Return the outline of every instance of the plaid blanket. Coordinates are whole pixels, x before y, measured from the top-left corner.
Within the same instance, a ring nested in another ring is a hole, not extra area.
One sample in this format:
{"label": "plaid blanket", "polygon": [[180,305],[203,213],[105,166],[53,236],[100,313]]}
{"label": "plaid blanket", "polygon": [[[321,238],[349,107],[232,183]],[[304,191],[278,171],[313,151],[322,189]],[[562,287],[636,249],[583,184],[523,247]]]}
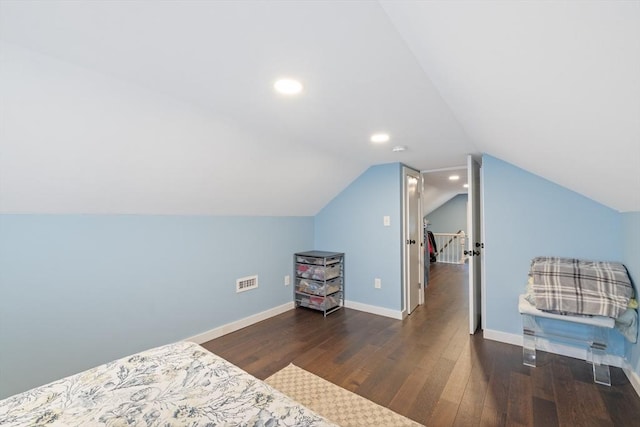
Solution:
{"label": "plaid blanket", "polygon": [[614,318],[618,318],[627,308],[629,300],[633,295],[633,288],[626,268],[623,264],[611,262],[599,262],[557,257],[537,257],[532,260],[529,275],[532,279],[536,305],[537,309],[564,313],[606,316]]}

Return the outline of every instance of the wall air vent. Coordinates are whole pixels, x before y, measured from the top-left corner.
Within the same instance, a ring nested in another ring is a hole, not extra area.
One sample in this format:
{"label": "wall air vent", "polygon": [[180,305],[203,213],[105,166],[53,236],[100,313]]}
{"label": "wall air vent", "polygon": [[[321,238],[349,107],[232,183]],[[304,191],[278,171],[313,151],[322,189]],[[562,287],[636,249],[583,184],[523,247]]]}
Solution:
{"label": "wall air vent", "polygon": [[238,293],[257,288],[258,286],[258,275],[244,277],[236,280],[236,292]]}

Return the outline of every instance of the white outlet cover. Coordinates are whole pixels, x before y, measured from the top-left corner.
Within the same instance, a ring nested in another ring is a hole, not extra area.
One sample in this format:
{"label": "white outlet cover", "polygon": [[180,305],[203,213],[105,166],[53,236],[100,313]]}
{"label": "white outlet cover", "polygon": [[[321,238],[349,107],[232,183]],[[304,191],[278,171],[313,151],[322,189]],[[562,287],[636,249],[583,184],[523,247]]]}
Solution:
{"label": "white outlet cover", "polygon": [[284,284],[285,286],[289,286],[290,284],[290,276],[288,275],[287,274],[284,278]]}
{"label": "white outlet cover", "polygon": [[378,289],[381,288],[381,279],[377,278],[375,278],[374,281],[374,287]]}

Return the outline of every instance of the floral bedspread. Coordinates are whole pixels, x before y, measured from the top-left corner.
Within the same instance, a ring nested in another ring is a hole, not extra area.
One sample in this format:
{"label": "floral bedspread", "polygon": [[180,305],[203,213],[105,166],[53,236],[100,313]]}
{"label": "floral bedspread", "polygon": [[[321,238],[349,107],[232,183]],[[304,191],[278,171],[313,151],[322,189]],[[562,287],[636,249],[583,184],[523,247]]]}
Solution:
{"label": "floral bedspread", "polygon": [[219,426],[335,426],[325,419],[223,359],[193,343],[180,342],[142,352],[86,371],[10,397],[0,402],[0,426]]}

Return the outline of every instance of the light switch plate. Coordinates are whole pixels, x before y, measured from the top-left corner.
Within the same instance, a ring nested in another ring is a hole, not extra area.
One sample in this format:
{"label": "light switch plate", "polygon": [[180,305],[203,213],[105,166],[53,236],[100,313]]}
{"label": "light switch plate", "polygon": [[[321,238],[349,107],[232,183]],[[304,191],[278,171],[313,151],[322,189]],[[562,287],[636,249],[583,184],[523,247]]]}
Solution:
{"label": "light switch plate", "polygon": [[390,216],[384,216],[383,218],[383,222],[384,226],[390,226]]}

